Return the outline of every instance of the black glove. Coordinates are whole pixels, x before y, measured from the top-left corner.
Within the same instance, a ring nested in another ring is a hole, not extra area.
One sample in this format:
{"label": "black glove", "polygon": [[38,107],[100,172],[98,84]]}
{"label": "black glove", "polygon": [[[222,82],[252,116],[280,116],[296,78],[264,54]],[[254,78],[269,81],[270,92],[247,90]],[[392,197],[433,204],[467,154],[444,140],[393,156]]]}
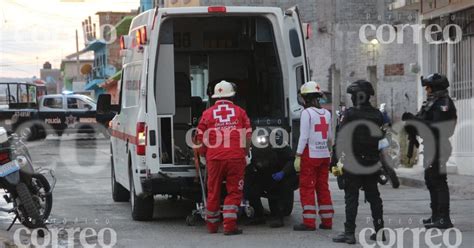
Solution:
{"label": "black glove", "polygon": [[402,117],[402,121],[405,121],[415,119],[415,117],[412,113],[406,112],[404,113],[403,113]]}

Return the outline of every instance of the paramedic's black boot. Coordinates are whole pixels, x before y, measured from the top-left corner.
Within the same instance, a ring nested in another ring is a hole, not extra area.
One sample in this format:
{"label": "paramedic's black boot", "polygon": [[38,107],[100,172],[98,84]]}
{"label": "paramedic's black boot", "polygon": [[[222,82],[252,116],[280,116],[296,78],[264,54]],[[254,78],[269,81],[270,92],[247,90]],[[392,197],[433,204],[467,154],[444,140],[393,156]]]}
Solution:
{"label": "paramedic's black boot", "polygon": [[224,231],[224,235],[229,236],[235,235],[239,235],[243,233],[244,232],[240,229],[236,229],[232,231]]}
{"label": "paramedic's black boot", "polygon": [[314,231],[317,229],[315,228],[309,227],[302,223],[301,224],[295,225],[293,228],[294,231]]}
{"label": "paramedic's black boot", "polygon": [[281,217],[276,217],[276,218],[269,222],[269,227],[273,228],[277,228],[285,226],[284,225],[283,218]]}
{"label": "paramedic's black boot", "polygon": [[338,243],[344,243],[351,244],[355,244],[356,242],[355,234],[352,232],[342,232],[337,236],[333,238],[333,242]]}

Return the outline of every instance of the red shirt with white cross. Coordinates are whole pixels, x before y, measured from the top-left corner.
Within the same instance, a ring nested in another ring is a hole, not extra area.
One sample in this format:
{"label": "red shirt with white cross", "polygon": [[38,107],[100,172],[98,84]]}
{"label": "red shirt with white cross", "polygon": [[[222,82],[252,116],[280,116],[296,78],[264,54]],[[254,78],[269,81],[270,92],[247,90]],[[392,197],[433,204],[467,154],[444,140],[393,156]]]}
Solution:
{"label": "red shirt with white cross", "polygon": [[251,137],[252,130],[249,118],[244,110],[230,101],[226,100],[218,100],[215,104],[204,112],[198,125],[197,140],[207,148],[206,155],[206,160],[222,160],[243,158],[246,156],[245,149],[246,139]]}

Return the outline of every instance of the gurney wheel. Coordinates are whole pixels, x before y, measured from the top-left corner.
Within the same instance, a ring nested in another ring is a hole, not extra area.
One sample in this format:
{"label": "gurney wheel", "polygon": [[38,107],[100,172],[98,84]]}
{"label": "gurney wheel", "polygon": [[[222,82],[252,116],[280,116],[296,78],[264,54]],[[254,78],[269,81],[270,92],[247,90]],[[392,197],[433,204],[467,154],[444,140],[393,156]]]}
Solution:
{"label": "gurney wheel", "polygon": [[255,214],[255,211],[253,207],[249,206],[247,208],[246,206],[244,210],[246,215],[249,218],[253,218]]}
{"label": "gurney wheel", "polygon": [[186,218],[186,225],[189,226],[195,226],[197,221],[197,219],[195,215],[191,214],[192,215],[188,215]]}

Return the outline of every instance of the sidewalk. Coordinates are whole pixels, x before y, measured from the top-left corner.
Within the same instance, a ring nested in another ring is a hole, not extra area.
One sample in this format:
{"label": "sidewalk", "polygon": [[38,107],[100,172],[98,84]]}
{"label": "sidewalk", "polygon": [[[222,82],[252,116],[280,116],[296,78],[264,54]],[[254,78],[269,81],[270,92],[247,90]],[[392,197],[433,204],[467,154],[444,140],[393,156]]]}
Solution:
{"label": "sidewalk", "polygon": [[[451,195],[456,195],[470,199],[474,199],[474,176],[470,176],[454,174],[448,173],[448,183]],[[424,180],[424,169],[420,166],[416,165],[415,167],[411,168],[401,168],[395,169],[402,185],[411,187],[422,188],[426,187]]]}
{"label": "sidewalk", "polygon": [[12,233],[8,232],[4,230],[0,230],[0,248],[9,248],[18,247],[13,243]]}

